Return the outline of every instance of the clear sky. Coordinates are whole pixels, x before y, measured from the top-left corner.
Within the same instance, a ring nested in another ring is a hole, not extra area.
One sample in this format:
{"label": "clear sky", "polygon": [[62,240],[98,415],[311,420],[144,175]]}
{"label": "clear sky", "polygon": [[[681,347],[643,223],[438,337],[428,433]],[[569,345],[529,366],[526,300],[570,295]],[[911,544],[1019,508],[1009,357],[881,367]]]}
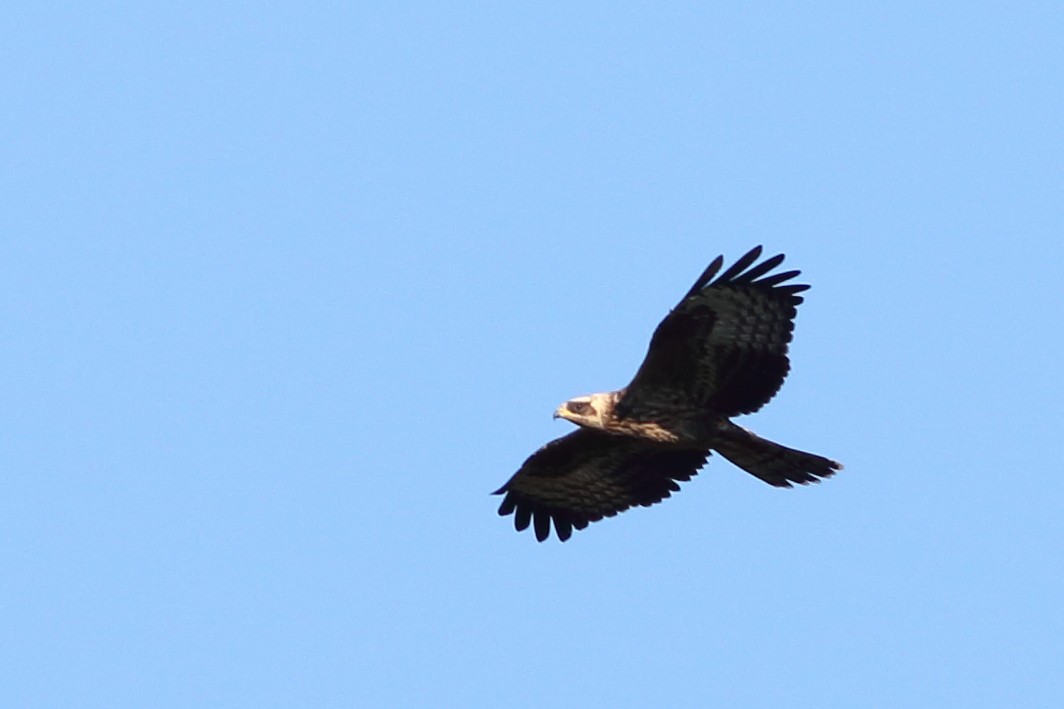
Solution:
{"label": "clear sky", "polygon": [[[1064,412],[1064,284],[1064,6],[1057,2],[734,3],[14,3],[0,20],[0,319],[0,707],[710,706],[817,707],[1064,706]],[[717,253],[733,259],[760,242],[813,285],[799,314],[790,378],[771,406],[739,422],[775,440],[841,460],[847,469],[818,487],[774,490],[717,457],[672,500],[593,525],[563,544],[516,533],[491,495],[536,447],[572,429],[550,415],[565,398],[622,387],[637,368],[654,326]]]}

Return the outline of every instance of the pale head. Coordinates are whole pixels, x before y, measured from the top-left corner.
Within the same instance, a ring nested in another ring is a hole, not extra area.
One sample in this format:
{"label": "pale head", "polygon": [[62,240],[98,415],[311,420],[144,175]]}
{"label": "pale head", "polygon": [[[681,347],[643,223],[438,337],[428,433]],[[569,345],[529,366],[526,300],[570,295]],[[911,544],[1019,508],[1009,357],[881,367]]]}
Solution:
{"label": "pale head", "polygon": [[556,411],[554,415],[555,418],[563,418],[581,426],[599,429],[604,428],[611,417],[615,399],[615,392],[593,394],[574,398],[562,404]]}

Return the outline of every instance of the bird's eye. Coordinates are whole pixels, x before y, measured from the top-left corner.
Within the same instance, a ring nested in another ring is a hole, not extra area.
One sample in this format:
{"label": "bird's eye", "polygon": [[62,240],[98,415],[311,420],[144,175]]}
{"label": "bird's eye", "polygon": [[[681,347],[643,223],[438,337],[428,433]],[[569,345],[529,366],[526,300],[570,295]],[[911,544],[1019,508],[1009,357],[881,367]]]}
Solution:
{"label": "bird's eye", "polygon": [[587,415],[593,410],[589,403],[585,402],[568,402],[567,407],[570,412],[577,415]]}

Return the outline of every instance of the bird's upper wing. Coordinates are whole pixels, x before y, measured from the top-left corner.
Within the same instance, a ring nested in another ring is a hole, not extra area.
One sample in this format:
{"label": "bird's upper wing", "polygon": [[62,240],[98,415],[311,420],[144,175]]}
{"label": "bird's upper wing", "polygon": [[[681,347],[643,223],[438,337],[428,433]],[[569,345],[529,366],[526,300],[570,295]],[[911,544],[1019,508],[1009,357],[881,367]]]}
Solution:
{"label": "bird's upper wing", "polygon": [[558,537],[562,542],[569,538],[573,528],[583,529],[590,523],[616,514],[636,505],[649,506],[666,498],[679,489],[677,481],[688,481],[706,461],[709,451],[667,449],[643,440],[582,428],[545,445],[528,458],[515,475],[494,494],[506,494],[499,509],[499,515],[515,514],[515,528],[520,531],[533,524],[537,539],[542,542],[549,536],[552,519]]}
{"label": "bird's upper wing", "polygon": [[782,253],[754,265],[763,250],[759,245],[718,276],[724,257],[718,256],[656,329],[644,361],[615,409],[618,415],[640,418],[640,412],[653,412],[659,402],[715,412],[725,416],[752,413],[769,401],[778,391],[790,368],[787,352],[792,335],[796,306],[803,301],[797,293],[808,289],[808,285],[785,283],[799,274],[797,270],[770,274],[784,259]]}

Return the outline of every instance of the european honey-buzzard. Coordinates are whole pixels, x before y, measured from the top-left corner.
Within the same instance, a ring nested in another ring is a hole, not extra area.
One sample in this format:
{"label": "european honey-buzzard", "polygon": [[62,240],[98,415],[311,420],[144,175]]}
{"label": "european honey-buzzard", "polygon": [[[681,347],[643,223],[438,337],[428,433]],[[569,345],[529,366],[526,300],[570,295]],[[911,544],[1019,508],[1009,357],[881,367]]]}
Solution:
{"label": "european honey-buzzard", "polygon": [[552,521],[559,540],[566,541],[575,530],[635,506],[651,506],[679,490],[678,482],[690,481],[714,450],[732,463],[769,484],[780,487],[817,482],[843,468],[838,462],[771,442],[731,422],[732,417],[757,411],[777,393],[789,370],[788,349],[801,292],[810,286],[788,282],[801,272],[795,270],[769,274],[785,260],[782,253],[754,265],[763,251],[759,245],[718,276],[724,257],[718,256],[656,329],[644,361],[627,388],[579,397],[563,403],[554,414],[579,425],[578,430],[548,443],[529,457],[513,477],[494,494],[505,494],[498,514],[514,514],[518,532],[532,525],[539,542],[548,538]]}

